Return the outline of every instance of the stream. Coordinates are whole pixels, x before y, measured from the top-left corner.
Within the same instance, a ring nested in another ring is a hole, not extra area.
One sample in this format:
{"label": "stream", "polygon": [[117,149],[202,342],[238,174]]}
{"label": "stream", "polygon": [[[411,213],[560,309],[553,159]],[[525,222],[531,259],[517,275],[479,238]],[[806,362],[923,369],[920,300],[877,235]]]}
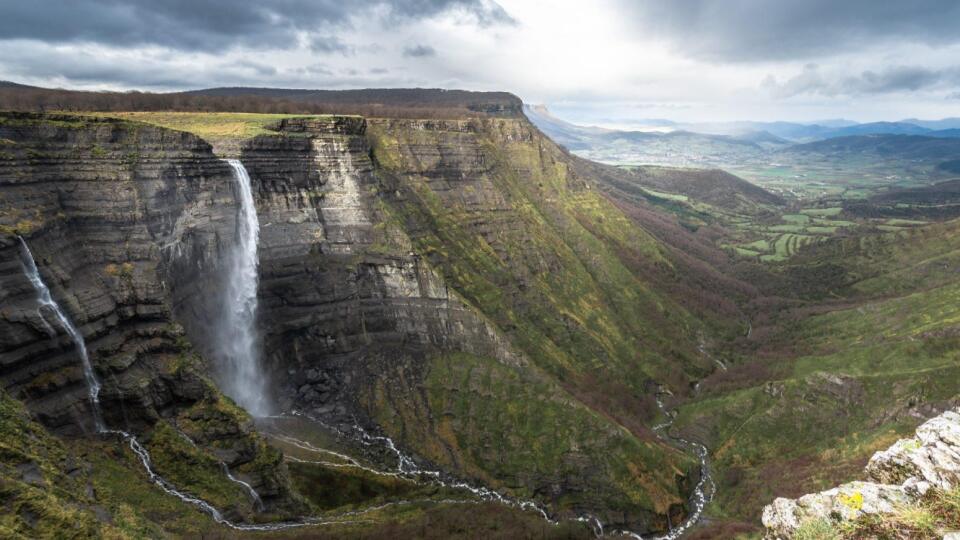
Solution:
{"label": "stream", "polygon": [[[89,358],[83,337],[57,302],[42,279],[34,259],[24,239],[20,238],[24,270],[36,292],[40,318],[52,338],[58,334],[43,313],[51,314],[73,341],[81,361],[96,432],[101,435],[116,436],[127,443],[139,460],[151,482],[167,493],[202,510],[218,523],[237,530],[254,531],[274,531],[296,527],[356,523],[351,518],[379,510],[384,506],[337,514],[325,518],[305,517],[292,521],[256,525],[232,522],[223,516],[222,512],[206,501],[179,490],[154,470],[149,452],[132,433],[105,427],[100,409],[99,394],[101,386]],[[489,488],[474,485],[449,477],[440,471],[422,468],[409,456],[403,453],[389,437],[370,434],[356,422],[344,430],[299,411],[293,411],[290,416],[308,420],[336,434],[365,446],[379,446],[396,457],[396,470],[382,471],[367,467],[348,455],[317,447],[308,442],[280,434],[287,442],[309,451],[339,459],[340,463],[321,461],[315,463],[338,467],[355,467],[379,474],[403,477],[419,483],[426,483],[466,491],[478,500],[497,502],[506,506],[536,513],[549,523],[558,523],[540,503],[507,496]],[[666,443],[695,454],[700,462],[701,475],[689,500],[692,510],[684,522],[655,540],[676,540],[697,523],[717,488],[710,474],[707,448],[701,444],[670,435],[668,431],[674,421],[674,412],[666,409],[662,399],[666,392],[657,393],[657,404],[668,420],[652,428],[657,436]],[[262,508],[262,501],[252,486],[233,476],[225,463],[220,463],[228,480],[243,486],[258,508]],[[571,519],[587,524],[598,538],[605,534],[602,524],[595,516],[586,514]],[[387,505],[403,505],[423,502],[438,503],[446,502],[469,503],[477,500],[421,501],[398,501]],[[629,531],[615,531],[611,533],[641,539],[639,534]]]}
{"label": "stream", "polygon": [[[706,446],[696,442],[670,435],[669,430],[675,420],[675,412],[667,409],[663,402],[662,395],[670,395],[666,392],[657,393],[656,402],[662,413],[667,417],[666,421],[651,428],[663,442],[692,453],[697,456],[700,464],[700,477],[689,499],[689,503],[692,510],[683,522],[663,535],[654,537],[650,540],[676,540],[680,538],[699,522],[707,505],[715,496],[717,488],[710,471],[709,452]],[[634,533],[626,532],[626,535],[639,539],[642,537]]]}

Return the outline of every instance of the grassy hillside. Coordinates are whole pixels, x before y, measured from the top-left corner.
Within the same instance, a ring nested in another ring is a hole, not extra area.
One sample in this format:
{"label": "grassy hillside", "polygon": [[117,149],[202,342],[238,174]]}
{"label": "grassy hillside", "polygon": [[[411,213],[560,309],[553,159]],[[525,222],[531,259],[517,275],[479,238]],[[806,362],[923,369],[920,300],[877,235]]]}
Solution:
{"label": "grassy hillside", "polygon": [[[622,385],[620,394],[647,395],[650,381],[664,382],[678,390],[711,370],[711,363],[698,350],[698,337],[704,325],[676,302],[651,285],[653,276],[637,271],[641,262],[647,270],[668,275],[675,271],[662,243],[641,228],[575,172],[568,157],[526,124],[511,120],[493,120],[467,127],[464,134],[453,129],[416,130],[393,123],[374,123],[370,127],[375,157],[399,195],[390,201],[392,211],[404,222],[421,252],[442,272],[448,283],[501,327],[541,367],[573,390],[587,395],[605,393],[598,385]],[[454,142],[480,154],[484,167],[475,177],[444,178],[445,151]],[[635,418],[638,413],[614,409],[609,412]]]}
{"label": "grassy hillside", "polygon": [[[788,271],[800,276],[805,272],[822,287],[814,296],[835,299],[778,314],[776,328],[759,347],[755,359],[705,379],[696,398],[682,406],[677,424],[685,433],[709,442],[720,484],[719,495],[710,513],[730,519],[754,521],[762,507],[778,496],[795,497],[855,478],[870,455],[912,431],[923,419],[960,402],[960,303],[960,282],[956,278],[957,222],[893,233],[828,241],[793,261]],[[817,270],[829,266],[830,274]]]}
{"label": "grassy hillside", "polygon": [[[425,400],[394,418],[384,405],[379,418],[410,445],[439,463],[459,462],[484,481],[513,483],[512,478],[565,471],[575,485],[607,478],[620,500],[607,499],[607,508],[653,508],[662,513],[681,501],[674,496],[675,473],[689,468],[691,462],[655,439],[646,427],[657,416],[653,393],[661,383],[681,394],[716,366],[700,349],[714,339],[715,328],[701,322],[659,282],[682,279],[669,249],[620,210],[572,166],[571,158],[522,120],[499,120],[420,124],[378,119],[367,126],[389,213],[411,235],[416,251],[441,272],[447,284],[505,333],[532,363],[532,368],[512,369],[482,358],[434,359],[430,365]],[[605,492],[586,497],[586,486],[557,497],[562,509],[609,496]],[[404,403],[386,383],[378,403]],[[457,411],[449,424],[442,418],[450,409]]]}

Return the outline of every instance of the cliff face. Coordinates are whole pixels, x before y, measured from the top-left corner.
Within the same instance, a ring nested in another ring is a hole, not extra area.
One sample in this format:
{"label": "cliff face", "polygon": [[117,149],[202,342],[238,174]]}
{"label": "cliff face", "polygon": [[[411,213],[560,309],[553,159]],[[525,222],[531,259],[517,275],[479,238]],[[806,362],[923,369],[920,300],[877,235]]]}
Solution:
{"label": "cliff face", "polygon": [[[379,133],[368,133],[369,124],[361,119],[341,118],[333,120],[289,120],[277,126],[282,137],[257,137],[245,145],[240,156],[255,182],[261,225],[261,314],[267,358],[282,407],[297,407],[332,421],[360,416],[371,426],[377,426],[423,459],[459,476],[557,503],[559,512],[589,511],[620,525],[663,528],[665,516],[683,503],[677,483],[691,464],[675,451],[648,440],[643,442],[591,413],[538,368],[497,322],[502,313],[486,313],[464,297],[470,290],[451,286],[423,244],[412,237],[421,232],[396,204],[406,188],[385,167],[369,143],[380,144]],[[487,182],[483,152],[473,143],[464,153],[449,157],[446,171],[464,180],[455,192],[475,200],[478,214],[512,212],[510,194]],[[648,492],[630,494],[622,487],[634,481],[647,482]],[[393,133],[406,134],[424,123],[412,121],[391,127]],[[518,432],[517,422],[539,422],[524,433]],[[524,223],[503,221],[499,224],[518,230]],[[531,451],[530,444],[548,446],[549,452]],[[463,226],[476,227],[477,219],[464,219]],[[444,143],[426,151],[446,152]]]}
{"label": "cliff face", "polygon": [[0,126],[4,159],[0,160],[0,194],[4,207],[3,266],[4,315],[0,320],[3,338],[3,379],[8,390],[26,402],[44,424],[67,435],[91,428],[85,383],[68,335],[51,340],[37,312],[36,293],[24,275],[19,245],[9,233],[14,227],[28,241],[46,281],[87,341],[91,357],[105,383],[102,399],[108,425],[139,427],[152,423],[177,401],[175,381],[164,382],[157,372],[157,360],[186,352],[178,342],[183,335],[170,313],[168,300],[191,292],[176,285],[196,282],[206,262],[215,259],[221,234],[230,232],[233,202],[227,167],[210,153],[208,144],[187,134],[113,121],[83,120],[67,117],[41,119],[29,116],[6,116]]}
{"label": "cliff face", "polygon": [[[172,424],[191,436],[214,458],[234,467],[247,467],[246,475],[270,503],[288,506],[289,487],[277,454],[264,455],[244,413],[221,408],[219,393],[209,380],[204,363],[196,357],[171,309],[204,289],[223,243],[232,240],[235,206],[228,166],[211,154],[209,145],[191,135],[122,121],[6,114],[0,118],[0,198],[3,210],[0,245],[0,374],[6,391],[25,403],[37,421],[60,435],[73,436],[94,431],[87,388],[78,354],[70,338],[48,313],[40,314],[36,291],[26,277],[21,246],[12,232],[22,235],[32,250],[43,279],[82,335],[103,388],[100,397],[106,426],[146,434],[150,442],[157,426]],[[201,419],[219,426],[217,432],[204,432],[190,427]]]}
{"label": "cliff face", "polygon": [[[386,423],[424,454],[439,456],[451,451],[434,448],[436,439],[455,449],[459,461],[509,485],[534,486],[535,492],[567,499],[572,506],[617,508],[621,516],[600,513],[612,523],[665,525],[662,516],[681,501],[675,497],[677,454],[658,443],[644,426],[656,413],[652,389],[661,381],[682,392],[690,380],[713,368],[710,360],[698,352],[695,338],[701,327],[685,309],[659,293],[638,269],[645,266],[670,275],[673,266],[659,243],[592,188],[591,179],[578,175],[567,155],[523,119],[480,119],[459,121],[371,120],[368,129],[388,214],[406,229],[416,251],[442,275],[448,286],[498,328],[534,367],[519,374],[492,364],[445,356],[430,361],[423,408],[431,413],[434,423],[415,420],[425,413],[380,413]],[[604,419],[578,424],[579,413],[568,409],[554,418],[548,410],[555,401],[532,398],[542,384],[542,393],[600,413]],[[535,403],[543,408],[528,408],[523,418],[547,418],[543,432],[527,424],[525,437],[513,437],[519,428],[509,411]],[[645,486],[643,494],[618,491],[633,481]],[[539,457],[520,441],[541,441]],[[545,432],[579,441],[577,450]],[[652,507],[660,518],[630,513]],[[516,460],[497,462],[503,449]],[[389,404],[390,391],[380,391]],[[494,406],[477,407],[485,399]],[[519,468],[520,459],[533,462]]]}
{"label": "cliff face", "polygon": [[431,347],[466,351],[495,357],[509,364],[520,360],[487,324],[455,298],[435,272],[415,254],[405,233],[384,213],[365,136],[365,121],[351,117],[326,120],[289,120],[277,127],[282,137],[258,137],[247,143],[240,156],[254,180],[261,226],[261,318],[268,364],[279,377],[281,408],[309,405],[329,414],[339,402],[356,402],[356,385],[347,388],[343,385],[365,368],[366,356]]}
{"label": "cliff face", "polygon": [[[365,120],[356,116],[281,119],[272,135],[257,136],[234,147],[251,176],[260,225],[259,315],[266,370],[278,409],[302,409],[333,423],[358,421],[366,427],[389,435],[420,460],[460,477],[550,503],[561,516],[590,511],[609,525],[661,531],[680,518],[697,463],[657,440],[645,427],[657,415],[652,391],[661,382],[679,392],[713,367],[697,337],[706,330],[684,307],[665,296],[643,273],[650,268],[666,281],[677,271],[667,250],[592,187],[565,154],[521,118],[459,121]],[[151,433],[160,447],[174,427],[247,475],[280,509],[296,506],[278,457],[257,442],[241,414],[225,406],[206,376],[216,372],[192,352],[209,353],[208,323],[215,314],[220,260],[236,231],[236,201],[229,169],[203,141],[191,135],[123,121],[7,115],[0,124],[0,200],[4,201],[0,242],[0,356],[4,386],[46,426],[66,436],[90,429],[85,384],[67,337],[49,338],[36,311],[35,295],[22,272],[14,231],[26,237],[51,288],[86,338],[92,360],[105,385],[102,396],[108,424]],[[210,430],[211,418],[227,425]]]}

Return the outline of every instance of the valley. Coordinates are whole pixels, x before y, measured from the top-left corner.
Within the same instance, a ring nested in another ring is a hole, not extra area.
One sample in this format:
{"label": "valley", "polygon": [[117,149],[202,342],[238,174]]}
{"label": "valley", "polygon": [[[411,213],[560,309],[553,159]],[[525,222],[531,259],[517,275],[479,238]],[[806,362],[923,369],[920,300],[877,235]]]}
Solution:
{"label": "valley", "polygon": [[[712,169],[591,162],[559,145],[524,116],[522,104],[501,94],[465,93],[450,105],[410,106],[411,96],[380,116],[358,97],[337,97],[337,114],[184,111],[0,112],[0,303],[2,410],[4,497],[11,509],[0,523],[11,536],[43,535],[76,522],[80,536],[152,537],[204,535],[265,538],[524,537],[760,538],[760,511],[778,496],[794,497],[854,478],[872,453],[911,433],[924,420],[957,405],[957,235],[948,168],[914,161],[918,149],[872,167],[847,146],[777,148],[777,156],[793,152],[797,174]],[[42,281],[51,301],[39,303],[33,275]]]}

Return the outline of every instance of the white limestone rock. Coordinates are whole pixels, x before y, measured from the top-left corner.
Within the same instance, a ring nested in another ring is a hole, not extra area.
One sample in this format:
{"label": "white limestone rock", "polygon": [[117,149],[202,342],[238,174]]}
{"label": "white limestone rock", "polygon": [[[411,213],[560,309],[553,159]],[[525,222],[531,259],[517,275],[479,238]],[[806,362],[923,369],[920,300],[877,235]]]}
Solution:
{"label": "white limestone rock", "polygon": [[797,499],[779,498],[763,509],[762,521],[767,530],[766,539],[790,540],[805,521],[821,519],[836,523],[856,519],[865,514],[892,513],[899,507],[916,501],[932,488],[950,490],[960,486],[960,411],[949,411],[929,420],[918,428],[913,438],[900,440],[886,450],[874,454],[865,469],[869,482],[852,482],[827,491],[806,495]]}
{"label": "white limestone rock", "polygon": [[870,479],[880,482],[895,484],[900,484],[912,478],[924,481],[939,489],[948,490],[960,484],[960,414],[954,411],[948,411],[926,422],[917,429],[915,437],[911,439],[902,439],[886,450],[876,453],[870,460],[866,468],[866,473]]}
{"label": "white limestone rock", "polygon": [[909,503],[914,497],[901,486],[890,485],[859,481],[849,483],[823,492],[805,495],[797,499],[779,498],[763,509],[762,521],[767,530],[766,538],[771,539],[784,540],[792,538],[799,527],[806,521],[820,519],[836,522],[856,519],[862,515],[893,512],[898,506]]}

